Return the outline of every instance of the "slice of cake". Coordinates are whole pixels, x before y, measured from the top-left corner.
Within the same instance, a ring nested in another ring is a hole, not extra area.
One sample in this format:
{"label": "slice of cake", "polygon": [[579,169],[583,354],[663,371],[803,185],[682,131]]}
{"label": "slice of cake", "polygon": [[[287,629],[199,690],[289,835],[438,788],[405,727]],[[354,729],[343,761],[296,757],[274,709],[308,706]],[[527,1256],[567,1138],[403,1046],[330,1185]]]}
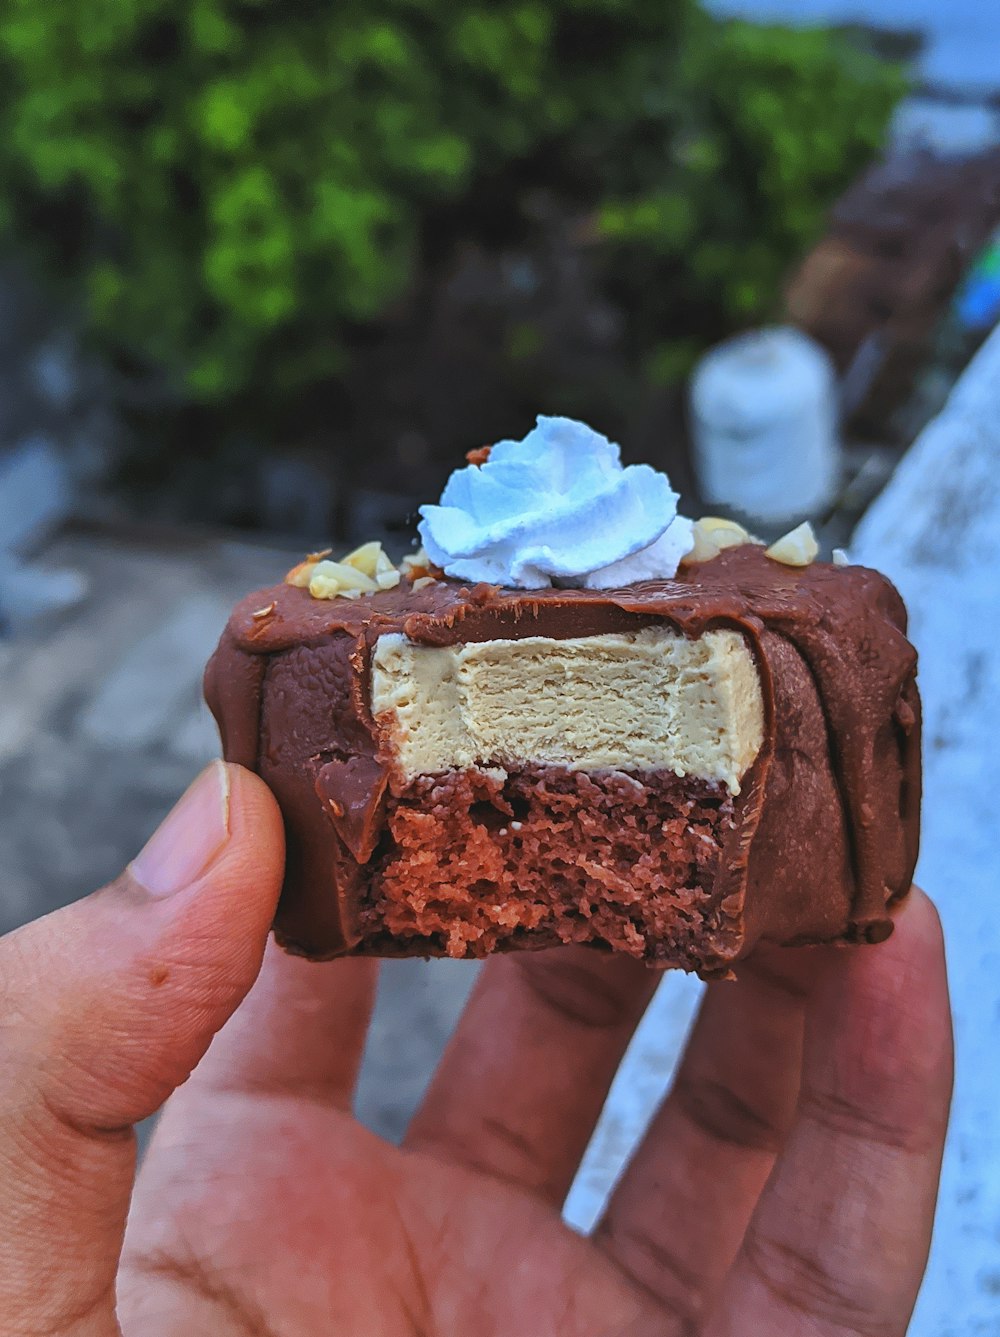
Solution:
{"label": "slice of cake", "polygon": [[275,588],[251,596],[236,608],[207,673],[207,696],[221,727],[226,757],[258,771],[273,789],[286,819],[289,865],[275,932],[289,949],[321,958],[341,954],[482,956],[493,951],[581,942],[717,976],[759,942],[879,941],[891,931],[891,905],[908,890],[915,861],[919,814],[919,706],[902,602],[884,577],[863,568],[815,562],[805,530],[766,550],[732,523],[683,521],[665,477],[643,467],[622,469],[615,448],[578,423],[544,418],[524,442],[502,443],[453,476],[439,506],[423,508],[426,554],[396,570],[374,543],[336,563],[316,554]]}

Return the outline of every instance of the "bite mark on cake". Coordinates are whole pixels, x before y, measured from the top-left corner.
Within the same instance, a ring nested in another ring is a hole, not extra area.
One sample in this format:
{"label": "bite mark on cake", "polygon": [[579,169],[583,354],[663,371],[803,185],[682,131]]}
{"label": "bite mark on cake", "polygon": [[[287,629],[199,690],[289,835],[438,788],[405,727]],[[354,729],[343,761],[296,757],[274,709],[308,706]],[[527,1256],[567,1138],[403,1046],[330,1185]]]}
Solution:
{"label": "bite mark on cake", "polygon": [[725,838],[733,828],[733,799],[763,743],[763,699],[757,668],[743,635],[721,628],[691,639],[663,624],[630,631],[561,639],[533,636],[426,647],[396,632],[379,637],[372,657],[371,708],[391,777],[383,847],[375,854],[361,932],[392,934],[455,957],[476,957],[520,943],[594,943],[650,960],[699,969],[707,943],[720,948],[728,922],[715,890]]}

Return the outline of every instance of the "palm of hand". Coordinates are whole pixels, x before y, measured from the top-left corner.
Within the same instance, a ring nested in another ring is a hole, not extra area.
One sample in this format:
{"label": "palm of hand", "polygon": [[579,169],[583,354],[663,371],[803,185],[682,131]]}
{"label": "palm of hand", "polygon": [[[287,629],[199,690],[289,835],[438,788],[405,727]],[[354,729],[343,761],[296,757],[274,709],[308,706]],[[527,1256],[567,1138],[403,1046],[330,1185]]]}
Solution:
{"label": "palm of hand", "polygon": [[[119,1283],[124,1337],[211,1333],[217,1337],[677,1337],[799,1333],[817,1317],[828,1332],[904,1333],[926,1256],[947,1106],[950,1056],[938,932],[929,903],[919,898],[909,928],[876,953],[779,952],[742,975],[739,985],[710,988],[673,1088],[589,1240],[564,1227],[559,1211],[633,1027],[651,995],[656,977],[635,963],[572,948],[490,962],[401,1148],[385,1144],[349,1115],[370,1012],[375,967],[359,960],[316,967],[269,949],[261,978],[191,1080],[170,1102],[139,1179]],[[907,1009],[896,1004],[917,959],[941,981]]]}
{"label": "palm of hand", "polygon": [[612,1334],[661,1332],[660,1309],[584,1239],[572,1233],[539,1198],[468,1167],[446,1165],[429,1154],[388,1146],[345,1113],[297,1100],[225,1097],[205,1115],[203,1150],[172,1160],[165,1174],[154,1168],[158,1214],[170,1218],[159,1242],[125,1269],[123,1289],[133,1309],[125,1334],[213,1333],[213,1337],[314,1337],[325,1333],[380,1337],[441,1337]]}
{"label": "palm of hand", "polygon": [[[654,1337],[847,1337],[847,1333],[903,1337],[926,1259],[949,1103],[952,1049],[941,933],[930,902],[916,889],[896,913],[896,933],[874,950],[782,950],[741,965],[738,983],[709,987],[672,1088],[587,1241],[565,1229],[559,1214],[618,1065],[657,978],[636,962],[576,948],[490,960],[400,1149],[381,1143],[349,1116],[373,999],[375,964],[355,959],[315,966],[263,947],[282,880],[281,815],[259,779],[235,766],[206,770],[123,877],[100,892],[0,940],[0,1320],[4,1337]],[[133,1193],[132,1129],[173,1091]]]}

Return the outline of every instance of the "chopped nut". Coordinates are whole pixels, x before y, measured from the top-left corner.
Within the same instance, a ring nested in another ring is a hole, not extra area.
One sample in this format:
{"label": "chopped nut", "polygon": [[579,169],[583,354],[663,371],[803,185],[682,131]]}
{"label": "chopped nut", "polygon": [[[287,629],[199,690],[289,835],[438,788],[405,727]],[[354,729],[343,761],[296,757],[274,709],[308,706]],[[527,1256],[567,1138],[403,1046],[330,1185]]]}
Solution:
{"label": "chopped nut", "polygon": [[720,550],[716,545],[696,523],[692,529],[693,546],[681,559],[681,565],[709,560],[719,555]]}
{"label": "chopped nut", "polygon": [[419,590],[436,583],[433,577],[423,576],[424,577],[419,577],[412,582],[414,590]]}
{"label": "chopped nut", "polygon": [[308,589],[311,596],[318,599],[329,599],[336,598],[341,592],[338,582],[334,579],[320,573],[312,577]]}
{"label": "chopped nut", "polygon": [[465,458],[470,465],[479,467],[486,463],[489,459],[492,448],[491,446],[484,446],[467,451]]}
{"label": "chopped nut", "polygon": [[403,575],[411,578],[428,573],[432,565],[429,556],[424,548],[420,547],[416,552],[404,556],[400,564],[400,568]]}
{"label": "chopped nut", "polygon": [[758,545],[761,541],[752,535],[739,523],[725,518],[709,516],[698,520],[695,527],[699,529],[721,550],[750,543]]}
{"label": "chopped nut", "polygon": [[832,564],[841,567],[851,565],[847,551],[842,548],[834,548],[832,551]]}
{"label": "chopped nut", "polygon": [[314,560],[306,559],[291,569],[285,577],[285,583],[300,588],[308,588],[317,564]]}
{"label": "chopped nut", "polygon": [[361,545],[339,561],[328,560],[330,550],[312,554],[289,572],[285,579],[288,584],[308,589],[312,597],[319,599],[346,598],[355,599],[363,595],[393,588],[400,582],[400,571],[391,561],[378,541],[373,541]]}
{"label": "chopped nut", "polygon": [[682,559],[682,564],[711,560],[724,549],[749,544],[761,544],[761,540],[752,535],[741,525],[734,521],[720,517],[708,516],[697,520],[693,526],[693,547]]}
{"label": "chopped nut", "polygon": [[341,595],[347,597],[356,598],[362,593],[375,592],[378,588],[374,579],[355,567],[342,562],[325,560],[316,564],[309,586],[309,593],[316,598],[333,598]]}
{"label": "chopped nut", "polygon": [[399,574],[398,568],[391,561],[380,545],[376,560],[375,573],[375,577],[377,580],[380,576],[392,574]]}
{"label": "chopped nut", "polygon": [[372,541],[361,545],[341,560],[343,564],[351,566],[369,577],[375,576],[380,558],[387,561],[380,542]]}
{"label": "chopped nut", "polygon": [[270,616],[275,611],[276,603],[273,601],[267,605],[252,612],[251,616],[253,620],[262,620]]}
{"label": "chopped nut", "polygon": [[804,522],[780,538],[766,549],[766,556],[783,564],[803,567],[812,563],[820,550],[810,523]]}

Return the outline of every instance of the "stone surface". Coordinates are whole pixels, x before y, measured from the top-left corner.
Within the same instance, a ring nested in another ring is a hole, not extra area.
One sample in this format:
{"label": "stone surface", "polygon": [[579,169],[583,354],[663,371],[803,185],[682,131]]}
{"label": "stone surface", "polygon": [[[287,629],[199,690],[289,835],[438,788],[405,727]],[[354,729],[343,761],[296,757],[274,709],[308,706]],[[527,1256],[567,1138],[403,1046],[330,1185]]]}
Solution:
{"label": "stone surface", "polygon": [[71,501],[68,470],[62,457],[54,445],[42,436],[24,441],[0,454],[0,548],[15,553],[36,542],[64,521],[69,512]]}

